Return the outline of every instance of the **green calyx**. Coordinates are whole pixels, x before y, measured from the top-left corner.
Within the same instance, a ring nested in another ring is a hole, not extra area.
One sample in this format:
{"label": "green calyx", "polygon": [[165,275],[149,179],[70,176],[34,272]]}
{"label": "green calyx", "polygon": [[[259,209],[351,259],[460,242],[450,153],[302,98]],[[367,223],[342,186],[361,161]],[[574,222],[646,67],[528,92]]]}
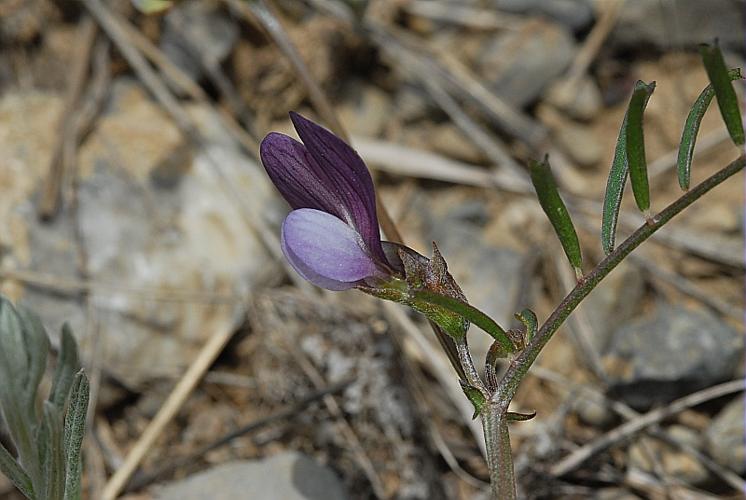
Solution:
{"label": "green calyx", "polygon": [[495,339],[500,345],[502,350],[508,353],[514,352],[520,347],[510,335],[491,318],[468,303],[462,291],[449,272],[446,262],[433,242],[433,257],[428,259],[409,249],[400,248],[399,255],[404,272],[403,278],[392,276],[367,285],[358,287],[360,290],[380,298],[404,304],[421,313],[440,327],[444,332],[457,341],[464,340],[470,323],[475,324]]}

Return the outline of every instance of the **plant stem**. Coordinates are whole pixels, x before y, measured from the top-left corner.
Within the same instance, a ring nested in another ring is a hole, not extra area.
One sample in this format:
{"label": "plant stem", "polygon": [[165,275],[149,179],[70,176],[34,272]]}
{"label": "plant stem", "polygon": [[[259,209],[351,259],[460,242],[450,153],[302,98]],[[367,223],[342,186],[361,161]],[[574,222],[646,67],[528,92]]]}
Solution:
{"label": "plant stem", "polygon": [[510,446],[507,413],[509,404],[514,396],[521,381],[543,348],[566,319],[585,297],[627,256],[636,248],[670,220],[709,191],[746,167],[746,156],[742,155],[727,166],[714,174],[673,202],[656,216],[648,220],[613,251],[590,272],[580,280],[576,286],[562,301],[552,313],[523,351],[510,363],[497,388],[483,408],[482,417],[493,498],[501,500],[506,499],[511,500],[516,497],[513,464]]}
{"label": "plant stem", "polygon": [[490,476],[490,480],[493,498],[501,500],[515,500],[516,492],[514,476],[512,454],[509,435],[507,416],[507,411],[494,402],[488,402],[483,408],[481,413],[487,454],[487,459]]}
{"label": "plant stem", "polygon": [[505,411],[516,392],[520,382],[542,349],[565,320],[584,298],[630,253],[675,216],[712,189],[740,171],[746,166],[746,156],[741,156],[708,178],[672,203],[657,215],[641,226],[582,279],[577,285],[562,301],[542,326],[529,344],[510,364],[491,399]]}
{"label": "plant stem", "polygon": [[482,391],[487,391],[481,379],[475,366],[466,341],[466,337],[460,339],[454,340],[460,365],[463,369],[466,380],[471,386]]}

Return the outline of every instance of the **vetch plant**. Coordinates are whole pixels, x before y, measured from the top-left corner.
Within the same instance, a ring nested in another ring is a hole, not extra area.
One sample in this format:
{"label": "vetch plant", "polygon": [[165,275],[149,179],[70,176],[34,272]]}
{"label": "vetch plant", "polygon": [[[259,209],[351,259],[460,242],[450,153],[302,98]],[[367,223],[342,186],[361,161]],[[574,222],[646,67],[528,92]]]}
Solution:
{"label": "vetch plant", "polygon": [[[281,134],[270,133],[261,144],[261,159],[272,181],[293,209],[282,224],[282,249],[290,265],[306,280],[328,290],[345,290],[354,288],[381,298],[405,304],[424,314],[437,326],[436,333],[444,331],[457,354],[452,357],[466,395],[470,399],[483,423],[493,497],[502,500],[514,499],[516,495],[508,422],[534,417],[508,412],[508,407],[526,373],[548,341],[581,301],[632,251],[675,216],[713,188],[745,168],[746,158],[742,153],[736,160],[689,190],[692,155],[701,119],[713,97],[717,97],[719,109],[735,145],[744,145],[743,127],[732,80],[741,78],[740,70],[727,70],[717,43],[700,49],[711,83],[696,101],[686,121],[681,142],[678,167],[679,182],[685,193],[663,210],[653,215],[648,180],[643,129],[644,110],[655,88],[655,83],[636,82],[619,135],[605,194],[601,227],[601,246],[607,256],[584,275],[579,241],[569,214],[556,185],[547,159],[529,164],[530,176],[542,207],[548,217],[577,276],[577,284],[541,325],[530,308],[515,314],[523,328],[506,331],[485,314],[469,305],[435,245],[429,259],[402,245],[381,241],[376,213],[375,194],[371,177],[361,158],[343,141],[322,127],[293,112],[290,117],[303,143]],[[616,224],[628,176],[637,206],[645,217],[645,223],[619,245],[615,244]],[[465,340],[469,323],[474,323],[495,339],[485,361],[484,380],[480,376]],[[496,362],[506,357],[508,366],[498,381]]]}
{"label": "vetch plant", "polygon": [[46,331],[36,315],[22,308],[16,308],[6,299],[0,296],[0,399],[0,410],[16,453],[16,457],[0,443],[0,471],[8,477],[23,495],[32,500],[79,500],[81,496],[81,448],[84,435],[89,393],[88,380],[80,367],[76,343],[67,324],[62,330],[59,354],[50,392],[45,401],[39,401],[38,388],[45,371],[50,344]]}

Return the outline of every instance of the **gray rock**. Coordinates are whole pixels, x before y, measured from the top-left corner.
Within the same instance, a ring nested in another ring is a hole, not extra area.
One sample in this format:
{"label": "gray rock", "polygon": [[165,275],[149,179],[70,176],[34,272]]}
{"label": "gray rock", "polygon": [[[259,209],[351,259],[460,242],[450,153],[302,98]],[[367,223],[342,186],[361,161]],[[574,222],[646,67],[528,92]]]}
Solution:
{"label": "gray rock", "polygon": [[586,315],[592,329],[590,340],[597,352],[604,353],[607,349],[615,327],[634,318],[642,303],[645,283],[643,274],[637,266],[625,260],[613,271],[594,289],[580,306]]}
{"label": "gray rock", "polygon": [[349,498],[334,472],[307,456],[296,452],[285,452],[271,457],[253,461],[238,461],[220,465],[168,485],[156,494],[156,500],[343,500]]}
{"label": "gray rock", "polygon": [[549,84],[564,72],[571,62],[576,49],[576,44],[571,34],[562,25],[539,19],[532,19],[524,24],[484,44],[476,60],[477,70],[486,82],[501,96],[516,106],[524,106],[537,99]]}
{"label": "gray rock", "polygon": [[[240,323],[243,309],[240,298],[268,281],[278,269],[246,219],[246,212],[270,214],[281,208],[261,168],[224,139],[229,136],[207,109],[189,108],[211,145],[205,150],[182,154],[185,147],[173,123],[135,85],[117,85],[115,100],[79,151],[78,230],[72,212],[64,208],[52,223],[39,223],[35,211],[38,188],[46,175],[56,111],[60,111],[60,98],[36,94],[7,94],[0,102],[0,129],[14,131],[0,136],[0,142],[13,181],[0,183],[0,217],[11,228],[1,237],[3,267],[34,272],[58,284],[79,281],[76,231],[85,250],[89,278],[95,285],[88,295],[97,314],[104,351],[101,362],[107,372],[131,388],[155,377],[172,376],[185,368],[205,339],[219,331],[234,328]],[[28,286],[5,291],[39,313],[53,336],[67,320],[78,337],[83,354],[90,353],[91,336],[86,334],[86,310],[77,292],[53,286]],[[215,170],[216,163],[244,199],[241,206],[230,196]],[[181,160],[169,167],[173,159]]]}
{"label": "gray rock", "polygon": [[543,122],[547,124],[552,131],[552,136],[557,144],[568,156],[571,161],[580,167],[587,168],[595,166],[603,159],[604,151],[595,134],[589,127],[570,119],[564,114],[550,107],[541,105],[537,108],[537,114]]}
{"label": "gray rock", "polygon": [[658,48],[668,50],[672,47],[682,46],[695,47],[700,43],[708,43],[717,37],[723,46],[742,51],[745,31],[743,20],[743,14],[746,9],[746,2],[742,0],[678,0],[674,2],[662,2],[658,0],[637,0],[624,3],[615,27],[608,40],[611,45],[639,48],[641,44],[651,44]]}
{"label": "gray rock", "polygon": [[567,85],[565,80],[559,80],[552,84],[547,91],[545,97],[545,101],[564,113],[577,120],[588,121],[595,117],[603,108],[603,97],[600,89],[596,81],[589,76],[585,75],[579,81],[576,85]]}
{"label": "gray rock", "polygon": [[709,313],[661,303],[654,313],[623,325],[614,332],[607,354],[602,359],[611,381],[611,392],[636,408],[645,409],[655,404],[668,402],[676,398],[733,377],[743,348],[743,338],[738,332]]}
{"label": "gray rock", "polygon": [[351,134],[367,137],[378,137],[391,117],[391,100],[387,94],[377,87],[360,82],[355,82],[346,96],[344,102],[339,109],[340,121]]}
{"label": "gray rock", "polygon": [[225,60],[238,38],[239,30],[235,21],[221,12],[214,3],[190,0],[185,2],[180,2],[168,11],[165,17],[164,29],[160,44],[161,48],[171,60],[194,79],[199,79],[205,71],[204,63],[216,65]]}
{"label": "gray rock", "polygon": [[614,421],[614,414],[604,399],[594,393],[585,393],[577,396],[573,401],[573,408],[581,419],[586,423],[598,427],[606,427]]}
{"label": "gray rock", "polygon": [[594,16],[592,2],[588,0],[554,0],[550,1],[542,0],[492,0],[492,4],[497,8],[506,12],[521,14],[529,14],[533,15],[540,14],[550,18],[554,21],[558,22],[573,30],[581,29],[589,25],[592,21]]}
{"label": "gray rock", "polygon": [[730,403],[714,418],[710,427],[706,433],[707,444],[709,452],[715,461],[741,475],[746,471],[746,449],[744,433],[744,416],[746,412],[743,395],[739,395],[735,400]]}

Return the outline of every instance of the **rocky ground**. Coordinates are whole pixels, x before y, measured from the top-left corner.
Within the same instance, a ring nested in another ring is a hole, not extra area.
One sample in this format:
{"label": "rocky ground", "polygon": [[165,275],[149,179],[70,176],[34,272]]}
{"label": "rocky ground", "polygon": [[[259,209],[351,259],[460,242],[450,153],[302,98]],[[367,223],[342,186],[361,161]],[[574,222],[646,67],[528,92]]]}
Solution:
{"label": "rocky ground", "polygon": [[[468,0],[274,1],[272,12],[237,0],[182,0],[159,14],[144,15],[128,1],[0,1],[0,291],[39,312],[54,339],[65,320],[74,328],[95,392],[84,474],[86,498],[99,499],[113,473],[132,461],[133,451],[177,384],[194,386],[159,429],[122,489],[123,499],[487,498],[487,475],[471,410],[429,328],[419,317],[353,292],[323,293],[298,283],[278,254],[278,225],[287,210],[257,160],[257,143],[269,130],[290,131],[289,109],[326,122],[316,98],[280,47],[289,40],[373,171],[383,199],[408,244],[424,254],[435,240],[470,301],[506,326],[523,307],[532,307],[542,320],[574,284],[571,271],[530,186],[524,164],[547,152],[580,234],[587,272],[600,258],[600,205],[621,121],[635,79],[658,82],[644,119],[654,210],[679,197],[674,161],[688,107],[708,82],[695,47],[718,36],[731,66],[744,66],[744,0],[626,0]],[[740,173],[652,238],[599,286],[548,345],[514,402],[517,411],[537,411],[536,419],[513,425],[511,435],[522,498],[674,499],[739,498],[746,482],[743,382],[744,178]],[[737,156],[714,105],[702,123],[692,181],[700,181]],[[641,222],[629,192],[620,219],[620,239]],[[483,359],[489,339],[475,328],[469,337],[475,357]],[[0,498],[20,498],[0,476]],[[279,16],[282,29],[268,32],[267,16]],[[208,360],[204,376],[194,367]]]}

